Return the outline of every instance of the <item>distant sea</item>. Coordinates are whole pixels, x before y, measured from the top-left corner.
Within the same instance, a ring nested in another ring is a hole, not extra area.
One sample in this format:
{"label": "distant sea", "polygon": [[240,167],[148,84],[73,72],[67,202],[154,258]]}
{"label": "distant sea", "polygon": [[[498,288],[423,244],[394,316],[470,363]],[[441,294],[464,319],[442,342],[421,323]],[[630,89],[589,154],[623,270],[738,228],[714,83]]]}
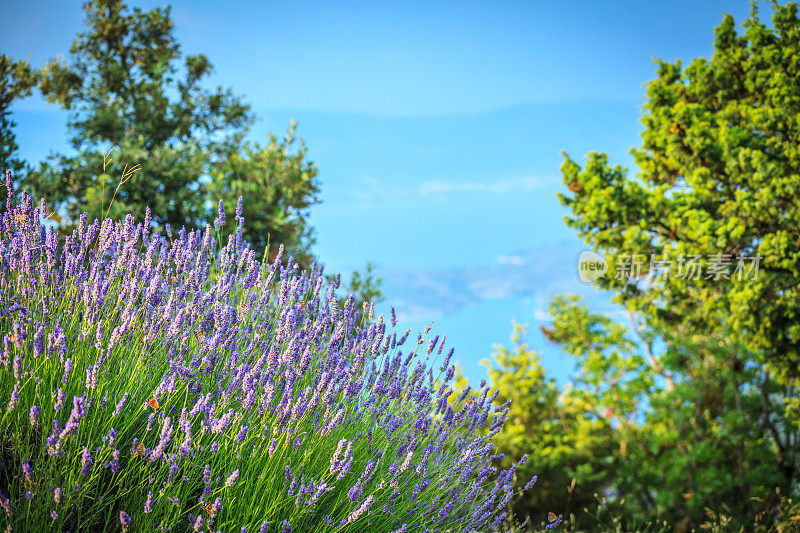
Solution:
{"label": "distant sea", "polygon": [[539,327],[550,322],[548,306],[556,294],[578,294],[592,310],[618,315],[620,309],[611,303],[609,295],[581,282],[577,274],[577,256],[587,247],[576,239],[525,251],[501,258],[503,263],[478,267],[438,269],[379,268],[377,274],[384,278],[385,299],[376,309],[376,315],[383,312],[388,319],[391,305],[395,307],[398,317],[398,330],[412,329],[412,341],[416,333],[432,323],[430,338],[437,334],[447,334],[445,351],[455,347],[455,356],[469,382],[476,383],[488,376],[486,368],[480,364],[481,360],[490,359],[498,344],[511,349],[512,321],[527,326],[527,333],[522,340],[539,354],[549,374],[562,384],[566,383],[575,367],[573,358],[545,339]]}

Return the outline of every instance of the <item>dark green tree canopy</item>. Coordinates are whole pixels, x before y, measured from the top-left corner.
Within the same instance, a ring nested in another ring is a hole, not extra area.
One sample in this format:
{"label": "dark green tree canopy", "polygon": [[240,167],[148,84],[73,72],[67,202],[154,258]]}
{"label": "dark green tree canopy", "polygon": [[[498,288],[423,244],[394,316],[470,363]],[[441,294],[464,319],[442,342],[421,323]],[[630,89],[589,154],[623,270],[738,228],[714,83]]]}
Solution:
{"label": "dark green tree canopy", "polygon": [[53,60],[43,69],[42,91],[50,100],[60,102],[66,109],[75,111],[69,126],[76,131],[71,143],[78,150],[94,147],[98,143],[122,144],[128,136],[142,136],[146,150],[162,145],[177,146],[191,142],[210,143],[214,134],[240,130],[252,120],[248,107],[228,90],[206,91],[199,83],[214,70],[206,55],[186,56],[183,66],[183,75],[179,79],[177,62],[181,57],[180,46],[175,39],[169,7],[143,12],[137,7],[129,14],[124,3],[114,0],[99,0],[85,4],[88,31],[79,34],[71,49],[72,64],[67,67]]}
{"label": "dark green tree canopy", "polygon": [[5,180],[5,171],[9,170],[16,175],[21,174],[26,167],[25,162],[19,159],[16,154],[18,147],[14,130],[16,124],[10,117],[10,108],[14,101],[30,95],[32,88],[36,85],[38,75],[25,61],[16,61],[0,53],[0,172]]}
{"label": "dark green tree canopy", "polygon": [[[800,25],[796,4],[774,5],[771,28],[759,19],[755,6],[739,34],[730,15],[716,29],[714,53],[710,59],[695,59],[684,69],[681,63],[658,62],[657,78],[648,84],[643,120],[642,146],[632,151],[639,170],[635,178],[619,166],[611,167],[605,154],[591,153],[583,169],[568,156],[562,168],[564,179],[572,194],[559,196],[572,213],[566,222],[611,261],[611,274],[598,281],[602,287],[620,292],[620,301],[669,325],[687,321],[702,329],[717,330],[724,321],[730,333],[773,364],[773,369],[788,377],[800,377],[800,146]],[[679,267],[693,257],[703,262],[701,276],[655,275],[650,258]],[[614,276],[638,254],[643,259],[637,276]]]}
{"label": "dark green tree canopy", "polygon": [[[69,227],[84,210],[92,217],[133,215],[141,219],[148,205],[156,225],[202,226],[213,217],[220,199],[232,214],[239,195],[245,195],[246,238],[259,250],[268,243],[285,245],[288,252],[307,262],[313,237],[306,221],[309,207],[318,202],[317,167],[307,159],[305,146],[294,139],[294,124],[283,142],[272,136],[266,146],[250,145],[244,139],[254,119],[249,107],[227,88],[206,89],[203,84],[214,69],[205,55],[182,56],[168,7],[145,12],[138,8],[130,9],[120,0],[94,0],[86,3],[86,29],[72,44],[69,63],[50,61],[41,71],[40,89],[47,99],[70,111],[71,144],[77,155],[57,155],[26,176],[22,183],[36,196],[45,196],[55,204],[57,219]],[[120,185],[124,173],[128,178]]]}
{"label": "dark green tree canopy", "polygon": [[580,531],[689,531],[722,522],[732,531],[769,531],[792,523],[791,503],[780,495],[794,495],[800,472],[800,431],[786,415],[783,403],[797,395],[797,387],[778,383],[726,330],[705,336],[684,325],[658,331],[640,315],[630,315],[630,325],[603,314],[590,312],[577,297],[557,296],[550,306],[553,323],[542,328],[546,337],[575,359],[576,368],[568,386],[561,388],[548,378],[537,354],[521,339],[522,328],[516,324],[512,338],[514,350],[498,347],[487,367],[499,402],[512,401],[506,423],[495,441],[502,465],[510,465],[513,454],[529,453],[528,461],[519,467],[519,479],[524,481],[536,474],[540,490],[526,493],[511,503],[519,521],[530,517],[536,526],[547,511],[562,513],[568,526]]}
{"label": "dark green tree canopy", "polygon": [[[256,143],[251,146],[245,146],[242,151],[231,151],[211,170],[212,178],[208,186],[209,197],[223,199],[226,212],[233,213],[239,197],[243,197],[242,213],[247,223],[244,229],[244,237],[260,251],[269,243],[283,243],[301,264],[308,264],[311,259],[309,249],[314,240],[308,221],[310,207],[318,202],[317,167],[306,160],[307,149],[303,141],[295,137],[296,123],[292,121],[290,128],[282,140],[271,134],[266,147]],[[225,229],[231,232],[237,222],[231,217],[227,217]],[[273,253],[278,247],[272,245]]]}

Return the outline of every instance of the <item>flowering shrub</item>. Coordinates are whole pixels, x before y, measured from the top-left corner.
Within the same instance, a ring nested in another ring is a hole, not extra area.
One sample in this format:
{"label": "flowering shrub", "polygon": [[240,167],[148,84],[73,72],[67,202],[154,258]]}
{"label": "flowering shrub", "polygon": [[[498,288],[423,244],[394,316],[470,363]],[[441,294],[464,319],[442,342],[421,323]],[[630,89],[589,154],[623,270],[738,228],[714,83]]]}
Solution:
{"label": "flowering shrub", "polygon": [[514,491],[515,467],[497,472],[491,439],[503,425],[508,405],[496,406],[487,386],[476,392],[453,390],[452,350],[442,358],[444,341],[396,332],[393,312],[389,329],[382,316],[373,321],[371,310],[357,310],[352,295],[341,308],[335,296],[337,282],[324,282],[321,265],[304,272],[290,259],[264,265],[242,238],[242,217],[237,209],[238,228],[222,247],[217,245],[224,212],[206,230],[151,232],[148,212],[143,222],[81,219],[72,235],[60,240],[57,231],[43,223],[45,201],[37,205],[24,193],[16,203],[7,178],[8,199],[0,219],[0,459],[0,521],[7,529],[83,531],[487,531],[502,523]]}

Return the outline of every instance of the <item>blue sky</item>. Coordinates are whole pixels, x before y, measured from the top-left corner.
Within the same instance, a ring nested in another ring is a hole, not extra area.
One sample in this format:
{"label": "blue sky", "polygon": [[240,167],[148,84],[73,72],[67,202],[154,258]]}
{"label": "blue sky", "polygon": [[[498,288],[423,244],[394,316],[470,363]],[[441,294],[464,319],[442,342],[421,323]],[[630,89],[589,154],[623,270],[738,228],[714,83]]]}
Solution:
{"label": "blue sky", "polygon": [[[605,297],[579,283],[574,261],[582,247],[562,221],[565,214],[554,194],[562,189],[559,169],[562,149],[578,160],[590,151],[608,152],[613,162],[631,165],[628,150],[639,143],[639,116],[646,81],[654,76],[653,57],[687,60],[712,53],[713,29],[727,11],[743,22],[750,2],[458,2],[282,3],[173,1],[175,31],[185,54],[205,53],[217,69],[210,84],[234,88],[261,118],[251,136],[262,141],[268,131],[283,132],[294,118],[320,171],[322,204],[311,210],[318,241],[316,251],[331,271],[347,272],[373,259],[386,281],[387,305],[398,305],[407,326],[419,328],[434,320],[434,329],[447,335],[469,378],[478,380],[483,373],[477,361],[490,355],[492,343],[508,343],[512,319],[531,325],[528,339],[560,381],[568,375],[573,362],[542,340],[535,327],[547,319],[545,307],[554,293],[581,292],[594,308],[614,311]],[[1,0],[0,50],[15,58],[28,58],[35,65],[67,51],[83,20],[79,2],[40,1],[33,10],[30,2]],[[21,155],[35,162],[52,150],[65,150],[65,114],[35,96],[14,106]],[[147,9],[165,4],[149,1],[130,4]]]}

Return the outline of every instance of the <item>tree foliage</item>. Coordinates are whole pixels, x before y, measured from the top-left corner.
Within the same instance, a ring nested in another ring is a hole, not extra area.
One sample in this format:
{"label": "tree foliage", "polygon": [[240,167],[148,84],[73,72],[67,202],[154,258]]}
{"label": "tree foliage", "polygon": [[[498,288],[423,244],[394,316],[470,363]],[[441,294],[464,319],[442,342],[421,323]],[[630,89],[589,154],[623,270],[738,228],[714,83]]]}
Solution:
{"label": "tree foliage", "polygon": [[519,325],[512,336],[513,350],[500,347],[488,364],[492,385],[500,391],[498,401],[513,400],[506,425],[496,439],[499,452],[511,457],[523,450],[531,454],[527,464],[520,468],[521,479],[536,474],[541,489],[513,503],[517,516],[541,516],[543,510],[559,510],[576,528],[633,530],[644,527],[689,530],[710,522],[709,510],[727,517],[728,524],[749,529],[758,524],[768,528],[790,517],[781,512],[780,494],[792,494],[798,481],[800,432],[785,416],[783,402],[797,394],[797,390],[780,384],[727,335],[701,336],[683,330],[657,331],[635,318],[631,326],[617,323],[607,316],[591,312],[575,297],[556,297],[551,306],[553,324],[543,329],[546,336],[575,358],[577,375],[569,386],[560,390],[544,371],[537,355],[521,341]]}
{"label": "tree foliage", "polygon": [[576,378],[557,393],[526,346],[515,341],[516,351],[499,350],[490,372],[503,397],[515,399],[511,424],[496,441],[504,454],[524,444],[533,453],[525,469],[539,474],[550,501],[523,499],[514,506],[520,514],[562,508],[575,527],[584,529],[689,531],[701,527],[719,530],[775,530],[796,528],[800,438],[798,388],[800,373],[800,179],[800,21],[796,4],[772,4],[772,27],[761,21],[755,6],[739,34],[730,15],[717,27],[713,57],[693,60],[688,67],[658,60],[657,77],[648,84],[643,116],[642,147],[633,150],[638,173],[610,164],[606,154],[590,153],[583,167],[567,155],[561,170],[569,193],[558,195],[569,211],[565,222],[609,262],[609,273],[595,281],[629,314],[630,324],[620,323],[618,317],[592,313],[577,298],[557,297],[551,306],[552,322],[543,333],[576,360]]}
{"label": "tree foliage", "polygon": [[519,519],[530,517],[533,524],[543,523],[547,512],[555,511],[567,515],[575,510],[592,505],[595,501],[594,494],[608,485],[613,477],[609,464],[603,464],[612,454],[612,443],[604,432],[605,426],[600,420],[591,418],[584,404],[570,394],[564,394],[552,378],[548,377],[539,357],[524,341],[525,327],[515,323],[512,334],[512,350],[498,344],[491,360],[481,361],[487,367],[492,387],[500,392],[496,400],[502,404],[512,400],[506,423],[496,439],[498,452],[506,455],[500,464],[510,466],[511,458],[529,454],[527,464],[518,466],[519,478],[525,480],[537,477],[536,490],[513,502],[513,508]]}
{"label": "tree foliage", "polygon": [[15,174],[21,173],[26,167],[25,162],[19,159],[16,154],[18,147],[14,130],[16,123],[10,118],[12,105],[14,101],[30,95],[32,88],[37,84],[37,72],[25,61],[14,60],[4,54],[0,54],[0,174],[5,175],[5,171],[9,170]]}
{"label": "tree foliage", "polygon": [[[280,243],[293,252],[295,258],[303,264],[308,264],[310,257],[309,249],[313,241],[312,229],[308,223],[308,208],[318,202],[317,168],[307,160],[307,149],[302,139],[295,138],[296,124],[293,120],[288,131],[281,141],[272,133],[266,146],[262,146],[257,143],[226,155],[225,159],[211,171],[212,178],[208,188],[211,197],[222,198],[228,212],[232,212],[239,196],[243,197],[243,218],[250,221],[244,229],[244,236],[258,251],[271,243]],[[232,232],[236,220],[228,218],[225,229]]]}
{"label": "tree foliage", "polygon": [[[140,219],[148,205],[155,225],[202,226],[213,217],[220,199],[231,213],[239,195],[245,195],[246,237],[259,250],[267,243],[284,244],[288,252],[307,263],[313,238],[306,220],[308,207],[318,202],[317,167],[308,160],[304,144],[295,140],[295,125],[281,142],[272,136],[265,146],[247,143],[244,139],[254,118],[248,105],[226,88],[205,89],[205,82],[214,69],[205,55],[182,56],[180,44],[176,40],[169,7],[145,12],[138,8],[130,9],[120,0],[94,0],[86,3],[86,29],[72,44],[69,63],[49,61],[41,71],[40,90],[51,101],[71,112],[68,125],[75,154],[54,156],[22,180],[35,197],[44,196],[55,202],[56,218],[66,226],[75,224],[78,214],[86,210],[90,217],[123,217],[127,212]],[[120,176],[128,171],[130,177],[119,187]]]}
{"label": "tree foliage", "polygon": [[[642,147],[632,150],[639,171],[634,178],[621,166],[610,166],[607,155],[592,152],[583,168],[568,156],[561,170],[572,194],[559,196],[571,212],[566,222],[594,247],[605,254],[615,272],[638,256],[642,259],[637,276],[607,276],[597,281],[601,287],[615,291],[626,305],[667,326],[685,322],[714,333],[724,326],[732,336],[770,364],[773,370],[790,379],[800,376],[800,191],[800,22],[794,2],[783,6],[774,3],[771,28],[759,18],[755,5],[740,34],[729,14],[716,29],[713,57],[694,59],[688,67],[658,60],[657,78],[648,83],[643,119]],[[690,258],[699,258],[705,269],[700,277],[668,275],[647,278],[658,264],[651,259],[684,266]],[[752,273],[756,257],[760,257],[758,277],[736,269],[741,259]]]}

